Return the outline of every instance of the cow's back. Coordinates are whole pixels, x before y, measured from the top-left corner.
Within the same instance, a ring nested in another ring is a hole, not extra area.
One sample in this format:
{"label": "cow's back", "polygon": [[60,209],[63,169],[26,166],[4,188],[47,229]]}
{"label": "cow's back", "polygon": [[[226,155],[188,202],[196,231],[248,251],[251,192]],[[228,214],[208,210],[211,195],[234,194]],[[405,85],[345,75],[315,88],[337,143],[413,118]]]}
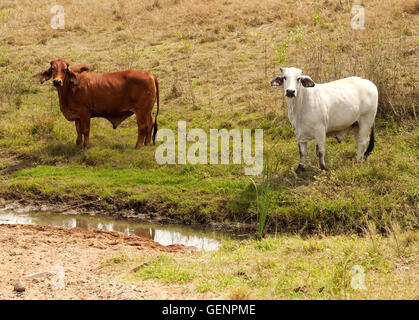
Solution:
{"label": "cow's back", "polygon": [[154,103],[156,95],[156,89],[154,81],[154,77],[151,73],[141,70],[127,70],[123,71],[110,73],[89,73],[81,76],[79,87],[87,97],[89,108],[95,116],[113,116],[130,111],[134,113],[144,104],[149,109],[149,105]]}
{"label": "cow's back", "polygon": [[328,115],[328,130],[334,131],[338,131],[345,127],[348,122],[351,123],[358,121],[359,117],[366,115],[370,115],[375,117],[377,106],[378,96],[377,89],[371,81],[357,77],[350,77],[319,85],[318,86],[322,100],[327,109]]}
{"label": "cow's back", "polygon": [[363,105],[373,105],[378,99],[378,91],[376,86],[369,80],[358,77],[350,77],[341,79],[327,83],[322,85],[324,89],[323,90],[324,92],[328,92],[332,95],[335,95],[341,97],[350,97],[352,101],[360,104],[360,108]]}

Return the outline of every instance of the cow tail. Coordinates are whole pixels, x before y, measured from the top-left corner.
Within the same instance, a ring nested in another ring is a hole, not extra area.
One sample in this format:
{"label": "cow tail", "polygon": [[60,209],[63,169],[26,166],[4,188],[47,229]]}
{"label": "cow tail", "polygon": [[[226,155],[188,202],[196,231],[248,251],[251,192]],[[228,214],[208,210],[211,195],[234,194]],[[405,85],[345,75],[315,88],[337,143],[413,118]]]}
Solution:
{"label": "cow tail", "polygon": [[367,149],[364,154],[365,158],[367,158],[369,156],[373,149],[375,144],[374,133],[374,126],[373,124],[371,131],[369,144],[367,148]]}
{"label": "cow tail", "polygon": [[155,115],[154,125],[153,140],[153,144],[155,144],[156,135],[158,130],[157,125],[157,118],[159,111],[159,86],[158,82],[157,77],[154,77],[156,88],[156,92],[157,106],[156,117]]}

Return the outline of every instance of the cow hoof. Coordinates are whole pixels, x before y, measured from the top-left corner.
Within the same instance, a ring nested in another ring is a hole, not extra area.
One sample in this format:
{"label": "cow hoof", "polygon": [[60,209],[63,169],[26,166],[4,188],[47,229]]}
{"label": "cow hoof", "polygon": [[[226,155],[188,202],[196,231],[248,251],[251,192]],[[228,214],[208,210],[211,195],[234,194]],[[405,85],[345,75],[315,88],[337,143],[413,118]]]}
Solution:
{"label": "cow hoof", "polygon": [[295,171],[297,174],[301,174],[300,173],[305,171],[305,169],[303,165],[299,164],[299,165]]}
{"label": "cow hoof", "polygon": [[329,171],[329,170],[326,166],[320,165],[321,170],[325,171]]}

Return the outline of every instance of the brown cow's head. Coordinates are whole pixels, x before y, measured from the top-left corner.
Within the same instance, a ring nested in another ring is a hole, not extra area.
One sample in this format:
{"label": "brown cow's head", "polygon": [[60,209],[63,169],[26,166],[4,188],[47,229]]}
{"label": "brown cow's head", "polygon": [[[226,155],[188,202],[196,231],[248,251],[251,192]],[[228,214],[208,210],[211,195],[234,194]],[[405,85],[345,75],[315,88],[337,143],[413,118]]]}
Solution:
{"label": "brown cow's head", "polygon": [[48,80],[52,77],[53,79],[53,85],[58,88],[62,87],[67,79],[71,83],[74,85],[78,85],[77,73],[81,73],[85,71],[89,71],[89,69],[86,65],[80,64],[75,66],[74,69],[70,68],[68,62],[64,60],[58,59],[60,60],[54,60],[50,62],[50,68],[43,72],[41,79],[41,84]]}
{"label": "brown cow's head", "polygon": [[63,60],[54,60],[50,62],[50,68],[45,71],[42,75],[41,79],[41,83],[42,83],[48,80],[52,77],[53,79],[53,85],[56,87],[62,87],[64,83],[65,78],[68,71],[69,64],[67,61]]}

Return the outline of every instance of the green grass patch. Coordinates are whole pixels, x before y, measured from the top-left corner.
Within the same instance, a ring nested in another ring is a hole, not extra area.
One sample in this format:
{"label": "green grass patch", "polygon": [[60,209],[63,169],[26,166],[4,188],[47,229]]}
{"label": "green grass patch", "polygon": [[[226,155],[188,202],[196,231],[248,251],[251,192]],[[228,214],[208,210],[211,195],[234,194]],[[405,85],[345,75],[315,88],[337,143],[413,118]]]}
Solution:
{"label": "green grass patch", "polygon": [[160,254],[149,262],[145,267],[141,268],[136,272],[135,277],[138,277],[146,279],[157,279],[164,283],[185,283],[189,282],[194,278],[194,274],[193,270],[183,268],[183,265],[177,264],[173,257],[164,254]]}
{"label": "green grass patch", "polygon": [[[216,252],[201,252],[190,254],[163,255],[159,254],[148,258],[146,265],[134,274],[128,271],[132,264],[127,267],[116,266],[113,270],[125,280],[131,283],[153,280],[166,284],[182,284],[188,291],[208,297],[226,299],[415,299],[417,295],[416,277],[417,273],[418,232],[399,233],[394,231],[389,237],[382,237],[378,234],[363,237],[353,236],[315,237],[306,238],[297,236],[266,237],[260,240],[223,240],[220,250]],[[354,288],[353,277],[362,272],[365,289]],[[132,263],[138,264],[135,256]],[[138,260],[144,262],[142,255]]]}
{"label": "green grass patch", "polygon": [[[45,17],[49,13],[42,1],[36,0],[32,6],[17,8],[11,1],[0,8],[0,21],[6,22],[0,40],[3,45],[0,56],[0,195],[10,198],[33,198],[54,202],[90,200],[110,211],[123,208],[152,210],[186,223],[232,222],[259,223],[259,230],[318,233],[360,233],[372,220],[383,233],[393,220],[406,229],[417,227],[419,131],[417,125],[416,55],[407,51],[417,46],[417,31],[404,32],[406,25],[413,25],[415,16],[401,6],[384,4],[377,0],[366,3],[366,11],[376,12],[380,19],[369,19],[371,25],[354,37],[349,25],[350,12],[341,6],[301,1],[302,10],[293,11],[293,1],[264,1],[214,0],[210,6],[197,1],[159,0],[159,8],[149,8],[150,3],[127,0],[117,4],[110,0],[92,1],[89,15],[82,7],[70,3],[66,5],[66,31],[51,29]],[[128,119],[115,131],[106,119],[94,118],[91,123],[90,149],[84,152],[75,145],[76,134],[75,125],[64,118],[60,110],[56,91],[49,82],[40,85],[39,76],[55,58],[67,59],[71,65],[84,62],[95,72],[107,72],[132,68],[142,68],[157,75],[160,85],[159,127],[176,131],[179,119],[187,122],[187,129],[202,128],[207,132],[214,128],[264,129],[265,158],[278,163],[267,188],[262,177],[253,177],[260,192],[259,201],[253,184],[245,175],[242,165],[187,165],[159,166],[154,159],[155,146],[136,150],[137,126],[134,116]],[[282,91],[269,86],[270,79],[279,72],[279,65],[300,67],[318,83],[356,75],[372,80],[378,86],[380,99],[376,124],[377,145],[368,160],[355,164],[356,149],[353,137],[348,137],[340,144],[329,138],[326,147],[326,162],[331,171],[325,174],[319,170],[313,142],[309,147],[308,168],[302,176],[296,176],[294,170],[298,164],[298,150],[293,130],[289,123]],[[44,21],[36,26],[26,24],[28,20]],[[395,63],[390,69],[387,63],[389,59]]]}

